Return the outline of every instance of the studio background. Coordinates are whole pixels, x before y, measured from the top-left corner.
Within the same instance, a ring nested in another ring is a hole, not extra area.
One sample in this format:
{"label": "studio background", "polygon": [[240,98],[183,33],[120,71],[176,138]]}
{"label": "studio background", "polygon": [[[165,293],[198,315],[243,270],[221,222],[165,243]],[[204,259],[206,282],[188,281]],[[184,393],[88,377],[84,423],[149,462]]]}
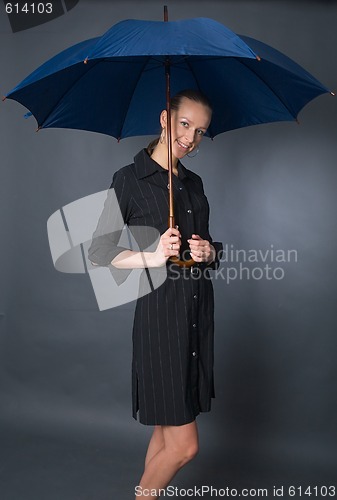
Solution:
{"label": "studio background", "polygon": [[[298,261],[270,265],[284,268],[284,279],[215,279],[216,356],[215,369],[216,396],[211,413],[198,416],[201,454],[173,481],[179,488],[206,485],[221,488],[268,488],[271,494],[273,487],[336,485],[337,448],[336,413],[336,269],[337,99],[327,94],[311,102],[299,115],[299,123],[277,123],[251,127],[219,135],[212,141],[204,139],[198,156],[183,163],[202,176],[211,208],[211,235],[229,248],[249,250],[295,249]],[[110,137],[82,131],[50,129],[35,133],[35,118],[23,119],[26,109],[10,99],[0,105],[1,168],[0,199],[1,234],[0,257],[0,414],[1,438],[0,495],[2,500],[57,500],[131,498],[141,473],[150,430],[131,418],[131,337],[134,303],[99,312],[88,275],[58,273],[52,265],[45,222],[53,212],[76,200],[109,187],[114,172],[132,161],[135,154],[151,140],[147,137],[117,141]],[[290,56],[332,90],[337,91],[337,67],[334,54],[337,46],[337,3],[330,1],[168,1],[170,20],[192,17],[212,17],[236,32],[262,40]],[[70,12],[48,23],[13,34],[4,9],[0,14],[1,95],[5,94],[36,67],[71,44],[100,35],[118,21],[128,18],[162,20],[163,6],[159,1],[80,1]],[[225,277],[227,266],[238,268],[238,263],[222,262]],[[265,266],[261,261],[248,267]]]}

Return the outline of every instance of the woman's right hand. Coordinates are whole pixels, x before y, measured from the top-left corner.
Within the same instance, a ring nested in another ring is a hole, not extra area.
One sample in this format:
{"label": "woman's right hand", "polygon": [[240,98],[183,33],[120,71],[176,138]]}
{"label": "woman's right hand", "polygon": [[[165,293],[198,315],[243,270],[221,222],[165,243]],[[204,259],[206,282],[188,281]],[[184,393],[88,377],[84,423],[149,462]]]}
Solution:
{"label": "woman's right hand", "polygon": [[160,267],[166,264],[166,262],[170,257],[175,256],[179,256],[181,243],[181,234],[177,228],[168,228],[161,236],[156,250],[153,253],[153,267]]}

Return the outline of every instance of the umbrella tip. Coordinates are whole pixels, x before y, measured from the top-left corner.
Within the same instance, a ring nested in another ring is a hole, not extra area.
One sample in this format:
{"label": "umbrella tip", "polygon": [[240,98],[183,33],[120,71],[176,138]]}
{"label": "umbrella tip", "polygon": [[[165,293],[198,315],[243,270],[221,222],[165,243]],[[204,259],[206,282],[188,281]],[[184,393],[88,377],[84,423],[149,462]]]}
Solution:
{"label": "umbrella tip", "polygon": [[333,96],[337,95],[335,93],[331,91],[330,94]]}
{"label": "umbrella tip", "polygon": [[168,22],[168,9],[167,5],[164,5],[164,22]]}
{"label": "umbrella tip", "polygon": [[261,57],[258,55],[256,55],[256,59],[259,61],[261,61]]}
{"label": "umbrella tip", "polygon": [[87,64],[88,60],[88,56],[84,59],[83,63],[84,61],[84,64]]}
{"label": "umbrella tip", "polygon": [[7,97],[5,96],[3,96],[2,99],[2,101],[5,101]]}
{"label": "umbrella tip", "polygon": [[36,130],[36,132],[39,132],[42,127],[40,125]]}

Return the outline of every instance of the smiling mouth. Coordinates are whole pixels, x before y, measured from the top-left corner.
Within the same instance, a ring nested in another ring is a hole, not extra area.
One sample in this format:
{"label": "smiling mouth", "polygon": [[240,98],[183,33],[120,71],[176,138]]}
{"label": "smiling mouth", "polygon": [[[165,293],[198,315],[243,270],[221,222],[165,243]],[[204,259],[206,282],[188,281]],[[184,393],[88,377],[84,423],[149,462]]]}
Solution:
{"label": "smiling mouth", "polygon": [[188,146],[181,142],[177,139],[177,142],[179,146],[185,150],[191,149],[190,148],[190,146]]}

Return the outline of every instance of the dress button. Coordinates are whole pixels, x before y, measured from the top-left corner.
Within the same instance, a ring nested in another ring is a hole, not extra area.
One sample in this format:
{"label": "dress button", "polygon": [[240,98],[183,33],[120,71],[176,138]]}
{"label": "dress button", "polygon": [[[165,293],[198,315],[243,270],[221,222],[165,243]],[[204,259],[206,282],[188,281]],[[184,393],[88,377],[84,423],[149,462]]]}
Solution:
{"label": "dress button", "polygon": [[187,211],[188,214],[191,214],[192,212],[191,208],[190,210],[189,208]]}
{"label": "dress button", "polygon": [[194,294],[193,297],[195,300],[197,298],[197,294]]}
{"label": "dress button", "polygon": [[193,351],[192,354],[193,357],[197,357],[195,356],[197,355],[195,351]]}
{"label": "dress button", "polygon": [[179,187],[180,192],[182,189],[183,191],[183,187]]}
{"label": "dress button", "polygon": [[194,329],[195,327],[196,329],[197,325],[195,323],[192,325]]}

